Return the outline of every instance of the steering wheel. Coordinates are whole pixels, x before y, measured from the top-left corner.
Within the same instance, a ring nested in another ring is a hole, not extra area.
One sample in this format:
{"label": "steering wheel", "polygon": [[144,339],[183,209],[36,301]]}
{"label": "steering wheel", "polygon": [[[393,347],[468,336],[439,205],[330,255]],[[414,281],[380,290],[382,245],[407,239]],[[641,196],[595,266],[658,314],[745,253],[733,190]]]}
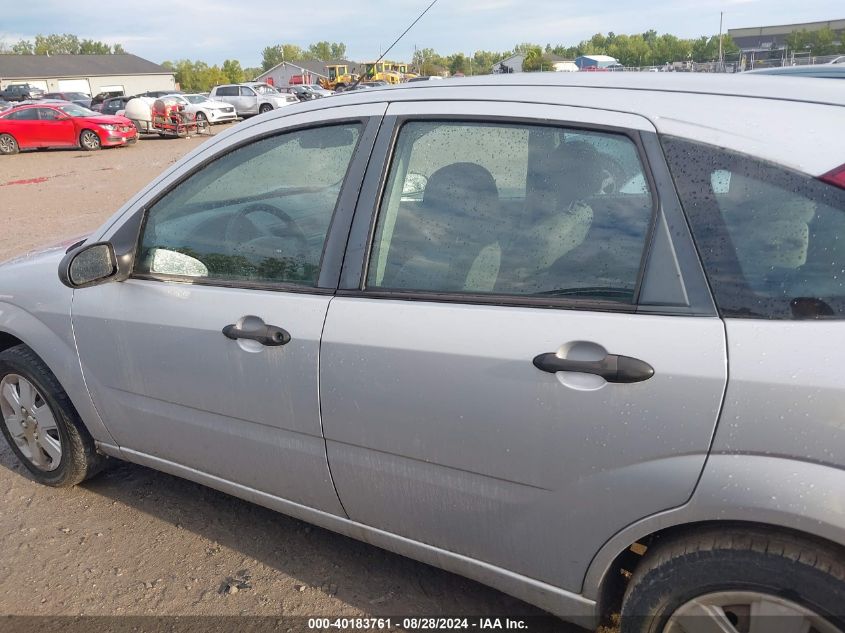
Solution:
{"label": "steering wheel", "polygon": [[[225,229],[224,238],[231,255],[258,250],[281,250],[285,256],[290,256],[295,254],[304,255],[310,250],[307,237],[297,223],[282,209],[267,203],[255,203],[243,208],[230,218]],[[280,235],[273,233],[249,220],[248,216],[257,213],[268,213],[282,221],[285,226],[285,235]],[[272,249],[281,242],[285,248],[291,239],[297,243],[297,247],[293,253],[285,253],[283,249]],[[261,234],[244,242],[244,234],[249,234],[250,227],[253,231],[257,231]]]}

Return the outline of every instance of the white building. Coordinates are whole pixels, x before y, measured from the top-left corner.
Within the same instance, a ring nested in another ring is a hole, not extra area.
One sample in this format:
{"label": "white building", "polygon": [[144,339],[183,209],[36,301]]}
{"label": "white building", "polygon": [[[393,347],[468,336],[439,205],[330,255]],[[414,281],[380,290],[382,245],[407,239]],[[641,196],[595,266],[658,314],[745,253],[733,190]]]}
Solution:
{"label": "white building", "polygon": [[157,90],[174,90],[176,86],[173,72],[159,65],[131,54],[85,55],[32,55],[0,54],[0,89],[12,84],[27,83],[41,88],[48,92],[81,92],[93,96],[101,92],[122,91],[128,95]]}

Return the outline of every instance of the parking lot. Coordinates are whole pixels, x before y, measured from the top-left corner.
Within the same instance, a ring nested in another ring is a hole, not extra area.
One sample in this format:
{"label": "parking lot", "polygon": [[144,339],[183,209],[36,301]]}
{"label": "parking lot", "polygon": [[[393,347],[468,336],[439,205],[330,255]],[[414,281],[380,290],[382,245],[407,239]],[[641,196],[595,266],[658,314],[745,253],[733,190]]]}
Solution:
{"label": "parking lot", "polygon": [[[301,616],[402,615],[542,615],[542,611],[476,583],[286,517],[192,483],[134,465],[118,464],[94,480],[73,489],[53,489],[33,483],[6,445],[0,441],[0,532],[4,550],[0,562],[0,615],[297,615]],[[150,137],[131,147],[93,152],[69,151],[28,152],[0,159],[0,203],[5,227],[0,234],[0,261],[34,248],[91,231],[159,172],[207,139],[199,138],[164,140]],[[565,630],[566,625],[558,623],[548,630]]]}

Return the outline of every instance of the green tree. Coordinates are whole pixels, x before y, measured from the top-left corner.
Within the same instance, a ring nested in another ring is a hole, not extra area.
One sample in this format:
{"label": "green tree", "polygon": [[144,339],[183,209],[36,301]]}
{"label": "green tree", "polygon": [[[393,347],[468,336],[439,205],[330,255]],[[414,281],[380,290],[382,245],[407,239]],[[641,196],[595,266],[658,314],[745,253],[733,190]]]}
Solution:
{"label": "green tree", "polygon": [[77,36],[70,34],[59,34],[43,35],[39,34],[35,36],[34,49],[35,54],[40,55],[75,54],[79,54],[80,50],[80,42]]}
{"label": "green tree", "polygon": [[414,67],[420,75],[429,76],[437,73],[437,68],[445,66],[443,58],[439,55],[431,48],[424,48],[415,51],[412,61]]}
{"label": "green tree", "polygon": [[343,43],[338,43],[325,41],[321,41],[310,45],[308,48],[308,54],[315,59],[326,61],[343,59],[346,54],[346,45]]}
{"label": "green tree", "polygon": [[13,54],[31,55],[34,54],[34,47],[31,41],[25,40],[21,40],[14,44],[11,49]]}
{"label": "green tree", "polygon": [[523,69],[525,72],[529,72],[541,70],[545,67],[546,71],[550,69],[550,64],[545,59],[543,49],[539,46],[533,46],[524,52],[525,57],[523,64]]}
{"label": "green tree", "polygon": [[830,55],[836,53],[838,48],[836,43],[837,37],[836,32],[826,27],[812,33],[812,55]]}
{"label": "green tree", "polygon": [[80,42],[78,53],[83,55],[96,54],[104,55],[105,54],[112,54],[112,47],[105,43],[88,39],[85,39]]}
{"label": "green tree", "polygon": [[285,61],[296,61],[309,58],[309,55],[297,45],[291,44],[280,44],[278,45],[265,47],[262,52],[262,67],[264,71],[268,70]]}
{"label": "green tree", "polygon": [[125,54],[126,52],[122,45],[118,44],[112,46],[104,42],[88,39],[80,40],[78,36],[71,34],[51,34],[47,35],[37,34],[33,41],[27,40],[20,40],[10,48],[12,54],[20,54],[52,55],[67,54],[79,55],[94,54]]}
{"label": "green tree", "polygon": [[260,67],[248,67],[243,69],[245,80],[250,81],[255,80],[264,70]]}
{"label": "green tree", "polygon": [[241,66],[239,61],[228,59],[223,62],[222,68],[222,72],[225,76],[228,83],[240,83],[245,81],[245,73]]}
{"label": "green tree", "polygon": [[470,60],[462,53],[455,53],[447,58],[447,66],[451,74],[454,75],[460,73],[466,75],[470,75]]}
{"label": "green tree", "polygon": [[502,53],[489,51],[475,51],[472,58],[472,69],[474,74],[485,74],[490,73],[494,64],[508,55]]}

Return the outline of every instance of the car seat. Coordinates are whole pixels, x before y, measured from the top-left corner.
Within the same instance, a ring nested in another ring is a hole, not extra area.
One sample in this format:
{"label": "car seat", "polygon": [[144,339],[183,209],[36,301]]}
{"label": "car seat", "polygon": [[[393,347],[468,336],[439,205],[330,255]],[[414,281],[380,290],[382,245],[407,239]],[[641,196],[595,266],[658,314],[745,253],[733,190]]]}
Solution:
{"label": "car seat", "polygon": [[498,188],[491,173],[480,165],[464,162],[450,164],[439,169],[429,178],[423,193],[423,199],[417,208],[400,207],[390,246],[388,265],[382,286],[387,287],[422,290],[481,292],[492,289],[499,269],[498,240],[504,227],[500,212]]}

